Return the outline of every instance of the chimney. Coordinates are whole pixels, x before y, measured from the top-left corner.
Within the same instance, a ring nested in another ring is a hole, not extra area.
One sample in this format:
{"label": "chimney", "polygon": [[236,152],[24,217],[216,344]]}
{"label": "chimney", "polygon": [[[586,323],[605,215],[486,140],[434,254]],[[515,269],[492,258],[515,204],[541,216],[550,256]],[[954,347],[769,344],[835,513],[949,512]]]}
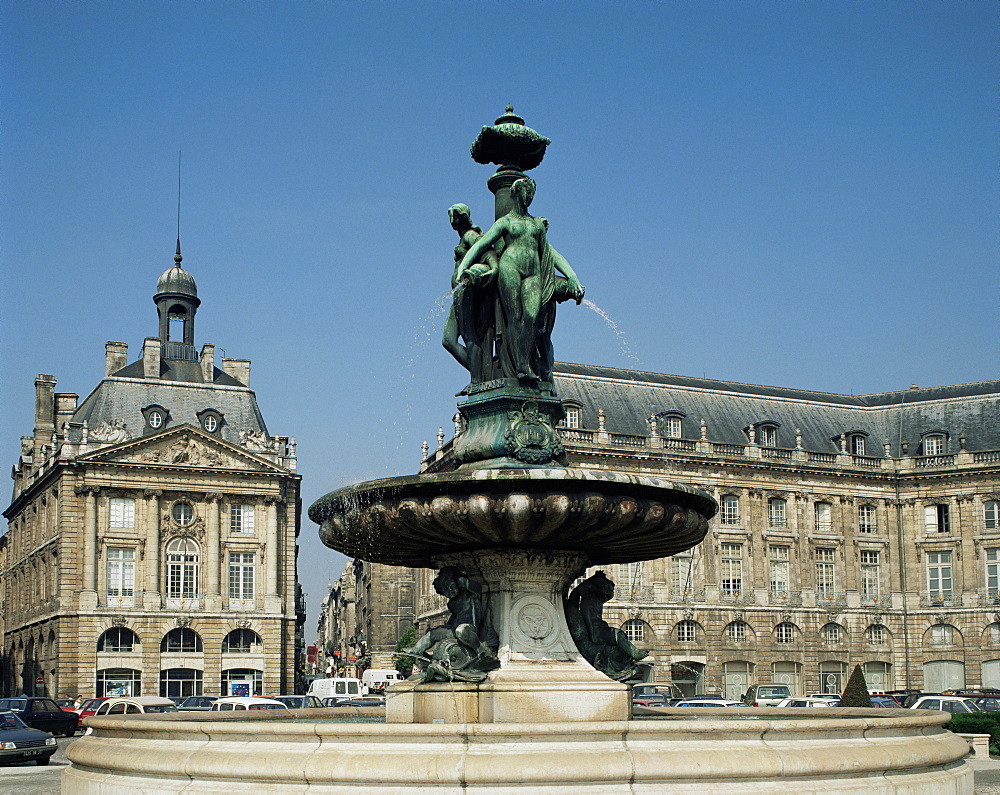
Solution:
{"label": "chimney", "polygon": [[52,443],[55,429],[55,397],[54,392],[56,381],[54,376],[40,373],[35,380],[35,414],[33,456],[34,462],[40,462],[45,458],[40,455],[41,447]]}
{"label": "chimney", "polygon": [[203,381],[207,383],[214,383],[214,353],[215,345],[210,343],[206,343],[202,345],[200,360]]}
{"label": "chimney", "polygon": [[250,371],[251,361],[248,359],[223,359],[223,371],[241,383],[246,386],[250,386]]}
{"label": "chimney", "polygon": [[122,342],[108,341],[106,344],[106,376],[109,376],[121,369],[127,366],[128,344]]}
{"label": "chimney", "polygon": [[75,393],[55,393],[55,400],[56,423],[57,427],[64,421],[68,420],[75,412],[77,408],[79,396]]}
{"label": "chimney", "polygon": [[144,341],[143,352],[143,376],[146,378],[160,378],[160,370],[162,343],[159,337],[146,337]]}

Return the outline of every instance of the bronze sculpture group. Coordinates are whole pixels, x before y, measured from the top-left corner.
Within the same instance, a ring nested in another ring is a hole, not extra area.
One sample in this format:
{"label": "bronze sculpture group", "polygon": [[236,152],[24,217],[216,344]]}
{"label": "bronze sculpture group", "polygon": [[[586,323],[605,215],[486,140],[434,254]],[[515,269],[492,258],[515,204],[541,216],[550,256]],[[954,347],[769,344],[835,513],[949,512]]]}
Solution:
{"label": "bronze sculpture group", "polygon": [[452,280],[454,298],[443,336],[443,345],[470,373],[472,386],[504,378],[514,379],[522,386],[537,387],[540,382],[551,382],[554,359],[551,337],[557,303],[572,299],[581,302],[585,291],[571,266],[547,240],[548,220],[531,216],[527,211],[535,194],[535,182],[529,177],[521,177],[510,186],[511,210],[496,221],[485,233],[472,223],[468,207],[460,203],[449,208],[449,218],[461,241],[455,250],[455,268]]}

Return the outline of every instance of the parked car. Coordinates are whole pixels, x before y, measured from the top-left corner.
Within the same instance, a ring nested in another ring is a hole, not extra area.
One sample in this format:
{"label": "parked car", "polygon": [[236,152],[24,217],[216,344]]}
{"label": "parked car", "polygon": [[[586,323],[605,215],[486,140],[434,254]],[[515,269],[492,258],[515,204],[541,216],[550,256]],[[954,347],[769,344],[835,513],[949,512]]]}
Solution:
{"label": "parked car", "polygon": [[196,696],[190,696],[182,700],[178,707],[178,711],[209,711],[212,704],[216,701],[218,697],[198,695]]}
{"label": "parked car", "polygon": [[973,695],[965,697],[976,703],[983,712],[995,712],[1000,711],[1000,696],[996,695]]}
{"label": "parked car", "polygon": [[751,686],[745,694],[742,700],[745,705],[752,706],[773,706],[782,700],[792,696],[789,685],[782,683],[760,683]]}
{"label": "parked car", "polygon": [[109,698],[103,703],[99,705],[95,713],[95,717],[102,717],[106,715],[165,713],[178,712],[177,706],[171,699],[157,696],[135,696],[131,697],[119,697]]}
{"label": "parked car", "polygon": [[746,705],[740,701],[736,701],[720,698],[692,698],[688,699],[681,699],[670,705],[676,707],[745,707]]}
{"label": "parked car", "polygon": [[780,700],[775,706],[780,707],[803,708],[814,708],[818,707],[827,708],[833,707],[839,705],[839,696],[836,701],[827,698],[805,697],[791,697]]}
{"label": "parked car", "polygon": [[281,702],[290,709],[309,708],[321,708],[323,705],[321,700],[315,696],[305,695],[279,695],[270,697]]}
{"label": "parked car", "polygon": [[668,699],[664,695],[656,693],[645,694],[633,696],[632,701],[632,706],[653,707],[664,707],[668,706]]}
{"label": "parked car", "polygon": [[965,697],[941,695],[924,695],[915,701],[909,709],[919,709],[938,710],[951,713],[979,713],[983,711],[973,700]]}
{"label": "parked car", "polygon": [[79,716],[79,712],[75,706],[75,699],[69,698],[58,698],[53,700],[63,711],[74,712]]}
{"label": "parked car", "polygon": [[78,713],[64,711],[50,698],[21,696],[23,697],[0,699],[0,711],[8,711],[16,713],[21,720],[32,728],[69,737],[75,734],[79,721]]}
{"label": "parked car", "polygon": [[879,696],[877,695],[870,696],[873,707],[895,709],[900,708],[900,704],[889,694]]}
{"label": "parked car", "polygon": [[943,694],[935,692],[929,692],[915,691],[906,696],[901,704],[905,708],[910,708],[919,699],[925,696],[939,696]]}
{"label": "parked car", "polygon": [[0,764],[25,761],[34,761],[41,766],[48,765],[51,757],[57,751],[57,740],[52,734],[29,727],[16,713],[3,710],[0,714]]}
{"label": "parked car", "polygon": [[94,715],[98,706],[108,700],[108,697],[99,697],[87,700],[83,703],[79,712],[80,719]]}
{"label": "parked car", "polygon": [[274,699],[257,697],[224,697],[216,700],[211,706],[210,711],[228,711],[265,710],[272,710],[276,709],[287,710],[287,706],[283,703]]}
{"label": "parked car", "polygon": [[354,698],[337,700],[332,706],[341,707],[385,707],[385,701],[383,697],[370,695]]}

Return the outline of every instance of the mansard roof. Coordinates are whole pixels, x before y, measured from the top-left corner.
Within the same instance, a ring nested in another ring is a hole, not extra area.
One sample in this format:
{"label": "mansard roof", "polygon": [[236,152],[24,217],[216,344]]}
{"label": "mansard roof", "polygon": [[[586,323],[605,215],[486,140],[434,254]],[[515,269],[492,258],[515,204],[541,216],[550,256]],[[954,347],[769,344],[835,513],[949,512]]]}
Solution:
{"label": "mansard roof", "polygon": [[[211,408],[225,419],[217,435],[229,442],[239,444],[241,432],[268,433],[253,391],[227,375],[216,370],[216,382],[211,384],[184,379],[146,379],[129,374],[134,364],[110,376],[104,378],[91,394],[82,402],[73,416],[71,423],[85,423],[91,429],[118,421],[124,422],[133,438],[142,435],[147,423],[142,410],[154,405],[160,406],[168,411],[163,429],[185,424],[200,425],[199,413]],[[198,363],[168,361],[169,366]]]}
{"label": "mansard roof", "polygon": [[768,421],[779,426],[779,447],[795,447],[795,429],[802,431],[804,449],[835,452],[837,438],[841,433],[860,432],[869,435],[868,455],[881,455],[883,439],[888,439],[895,456],[903,440],[915,447],[926,432],[945,431],[953,441],[952,450],[958,450],[958,436],[965,434],[968,450],[1000,450],[1000,380],[863,395],[848,395],[560,362],[554,367],[557,391],[562,400],[578,402],[583,406],[583,427],[597,428],[597,410],[604,410],[608,432],[643,435],[648,433],[646,418],[672,410],[685,415],[684,438],[698,438],[700,420],[706,421],[708,438],[719,442],[746,443],[746,427]]}

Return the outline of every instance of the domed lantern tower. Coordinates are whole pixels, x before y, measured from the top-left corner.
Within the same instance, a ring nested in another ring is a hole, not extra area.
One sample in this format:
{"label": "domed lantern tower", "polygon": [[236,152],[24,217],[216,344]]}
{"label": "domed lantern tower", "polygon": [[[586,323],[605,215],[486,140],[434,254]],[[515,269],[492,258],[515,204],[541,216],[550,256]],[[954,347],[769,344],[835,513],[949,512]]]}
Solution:
{"label": "domed lantern tower", "polygon": [[[187,346],[194,346],[194,323],[196,311],[201,303],[197,293],[197,286],[193,276],[181,267],[182,260],[179,237],[174,259],[175,265],[162,273],[158,280],[156,293],[153,298],[159,315],[159,337],[163,343],[177,342]],[[182,340],[170,340],[170,321],[182,321],[183,325]]]}

